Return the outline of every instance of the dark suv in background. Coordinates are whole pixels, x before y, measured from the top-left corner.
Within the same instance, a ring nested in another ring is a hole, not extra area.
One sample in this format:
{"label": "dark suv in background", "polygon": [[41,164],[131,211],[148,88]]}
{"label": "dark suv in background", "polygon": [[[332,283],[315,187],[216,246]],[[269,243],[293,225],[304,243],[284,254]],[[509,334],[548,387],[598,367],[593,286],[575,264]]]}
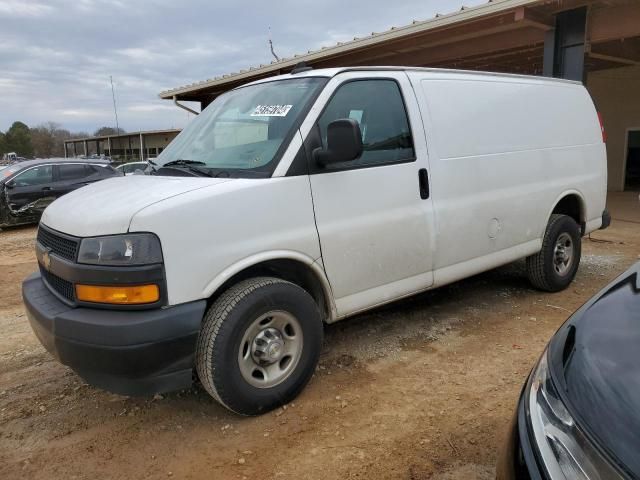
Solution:
{"label": "dark suv in background", "polygon": [[57,159],[23,161],[0,169],[0,227],[13,226],[38,222],[43,211],[53,200],[67,193],[90,183],[104,179],[123,175],[107,163],[95,160]]}

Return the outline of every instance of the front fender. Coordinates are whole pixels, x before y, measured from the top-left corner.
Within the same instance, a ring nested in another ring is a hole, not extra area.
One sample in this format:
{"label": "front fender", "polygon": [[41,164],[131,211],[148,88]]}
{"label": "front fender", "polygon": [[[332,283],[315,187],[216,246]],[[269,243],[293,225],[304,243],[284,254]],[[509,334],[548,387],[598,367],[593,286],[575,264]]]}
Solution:
{"label": "front fender", "polygon": [[321,263],[321,259],[314,259],[300,252],[289,250],[277,250],[273,251],[267,251],[258,253],[242,259],[228,266],[207,283],[203,288],[201,298],[209,298],[222,286],[230,279],[242,272],[252,267],[268,261],[281,260],[293,260],[303,264],[309,268],[319,281],[322,286],[330,311],[330,316],[329,323],[336,318],[337,313],[332,293],[331,287]]}

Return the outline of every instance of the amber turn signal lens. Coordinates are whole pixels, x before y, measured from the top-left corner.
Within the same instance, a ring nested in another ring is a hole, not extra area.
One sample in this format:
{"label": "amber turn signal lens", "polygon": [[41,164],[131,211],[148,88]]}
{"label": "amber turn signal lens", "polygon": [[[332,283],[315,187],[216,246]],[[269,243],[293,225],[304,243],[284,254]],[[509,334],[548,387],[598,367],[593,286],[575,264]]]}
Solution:
{"label": "amber turn signal lens", "polygon": [[85,302],[126,305],[145,304],[157,302],[160,298],[160,294],[158,286],[153,284],[147,285],[123,286],[111,286],[83,285],[79,284],[75,287],[77,300]]}

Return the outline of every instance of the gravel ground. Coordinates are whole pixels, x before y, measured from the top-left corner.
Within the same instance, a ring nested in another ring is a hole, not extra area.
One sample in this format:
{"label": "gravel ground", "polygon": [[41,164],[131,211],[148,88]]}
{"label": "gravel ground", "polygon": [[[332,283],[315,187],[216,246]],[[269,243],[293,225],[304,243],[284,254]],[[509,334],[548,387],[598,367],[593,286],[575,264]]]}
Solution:
{"label": "gravel ground", "polygon": [[495,462],[522,383],[551,335],[576,308],[638,258],[640,239],[638,223],[615,221],[610,229],[593,235],[594,241],[585,240],[583,262],[573,286],[559,294],[544,294],[529,288],[522,261],[385,307],[328,327],[321,363],[309,386],[293,404],[261,417],[245,418],[232,415],[213,402],[200,387],[152,398],[131,398],[110,394],[87,385],[69,369],[53,361],[33,336],[20,301],[20,281],[36,267],[33,251],[35,227],[0,232],[0,479],[126,479],[133,478],[300,479],[388,478],[401,479],[492,479]]}

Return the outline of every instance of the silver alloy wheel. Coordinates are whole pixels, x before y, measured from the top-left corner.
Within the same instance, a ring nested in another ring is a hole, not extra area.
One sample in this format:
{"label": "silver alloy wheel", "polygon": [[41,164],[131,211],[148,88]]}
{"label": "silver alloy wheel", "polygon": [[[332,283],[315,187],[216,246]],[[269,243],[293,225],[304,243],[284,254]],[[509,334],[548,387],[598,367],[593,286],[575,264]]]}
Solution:
{"label": "silver alloy wheel", "polygon": [[556,242],[554,249],[554,255],[553,262],[555,271],[561,276],[566,275],[570,270],[572,265],[574,254],[574,250],[573,241],[571,237],[567,232],[561,233]]}
{"label": "silver alloy wheel", "polygon": [[288,378],[295,369],[300,359],[303,345],[303,335],[300,323],[293,315],[284,311],[271,311],[255,319],[244,333],[239,349],[238,360],[241,373],[244,379],[251,385],[258,388],[268,388],[278,385]]}

